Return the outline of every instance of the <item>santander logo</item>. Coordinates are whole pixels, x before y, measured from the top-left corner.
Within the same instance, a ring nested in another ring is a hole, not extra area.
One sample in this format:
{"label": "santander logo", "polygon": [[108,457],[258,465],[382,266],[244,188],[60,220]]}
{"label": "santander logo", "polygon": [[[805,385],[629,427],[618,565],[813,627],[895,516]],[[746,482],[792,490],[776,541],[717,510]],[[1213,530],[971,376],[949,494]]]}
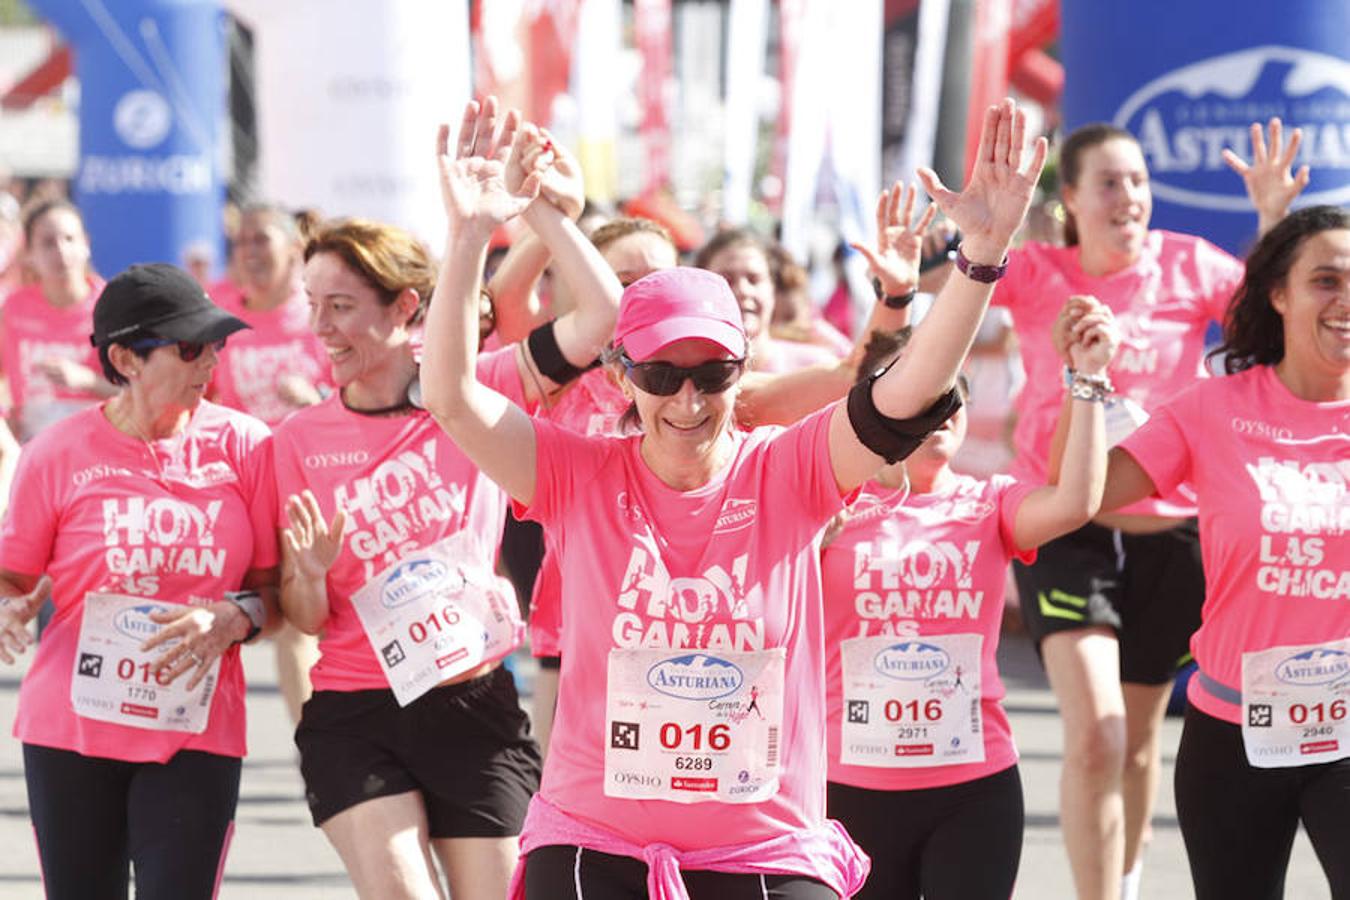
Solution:
{"label": "santander logo", "polygon": [[1350,61],[1310,50],[1267,45],[1216,56],[1175,69],[1152,80],[1129,96],[1114,116],[1114,124],[1137,135],[1149,166],[1153,194],[1166,201],[1209,210],[1247,212],[1251,208],[1242,183],[1223,162],[1221,152],[1226,146],[1250,160],[1249,123],[1279,115],[1288,128],[1302,127],[1304,138],[1297,162],[1311,165],[1317,190],[1306,191],[1298,205],[1350,203]]}

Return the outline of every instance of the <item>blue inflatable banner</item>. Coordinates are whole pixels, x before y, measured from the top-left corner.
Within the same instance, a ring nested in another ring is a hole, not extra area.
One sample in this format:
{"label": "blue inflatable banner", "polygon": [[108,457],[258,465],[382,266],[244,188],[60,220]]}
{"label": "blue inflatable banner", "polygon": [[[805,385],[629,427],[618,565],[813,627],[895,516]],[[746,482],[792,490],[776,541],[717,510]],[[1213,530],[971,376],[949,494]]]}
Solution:
{"label": "blue inflatable banner", "polygon": [[1104,3],[1099,0],[1062,0],[1061,46],[1066,75],[1063,104],[1066,128],[1103,120],[1128,130],[1138,138],[1149,166],[1154,202],[1152,226],[1201,235],[1233,252],[1241,253],[1255,237],[1256,219],[1240,178],[1224,163],[1220,152],[1226,147],[1250,160],[1249,123],[1279,116],[1287,128],[1300,126],[1305,134],[1297,163],[1311,165],[1312,181],[1297,205],[1350,203],[1350,4],[1342,0],[1306,0],[1293,7],[1279,3],[1234,4],[1225,0],[1133,0],[1129,3]]}
{"label": "blue inflatable banner", "polygon": [[227,79],[224,23],[219,3],[214,0],[29,0],[35,10],[60,30],[73,49],[80,88],[80,162],[72,192],[87,222],[95,266],[107,277],[136,262],[163,261],[182,265],[187,252],[210,252],[218,268],[222,260],[222,217],[226,153],[222,147]]}

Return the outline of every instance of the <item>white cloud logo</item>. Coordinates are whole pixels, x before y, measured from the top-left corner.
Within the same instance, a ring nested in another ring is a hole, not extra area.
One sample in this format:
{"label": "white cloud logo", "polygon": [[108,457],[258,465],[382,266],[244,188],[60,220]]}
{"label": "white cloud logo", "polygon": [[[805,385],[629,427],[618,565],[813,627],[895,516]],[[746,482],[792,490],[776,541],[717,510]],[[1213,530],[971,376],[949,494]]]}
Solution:
{"label": "white cloud logo", "polygon": [[[1171,71],[1145,84],[1127,98],[1114,117],[1113,123],[1137,136],[1150,166],[1152,193],[1163,200],[1197,208],[1236,212],[1250,212],[1250,203],[1240,180],[1233,176],[1221,159],[1225,146],[1250,159],[1248,123],[1279,115],[1287,126],[1302,127],[1305,138],[1298,162],[1312,165],[1315,182],[1332,182],[1321,190],[1306,192],[1297,205],[1350,203],[1350,61],[1310,50],[1268,45],[1212,57]],[[1185,176],[1185,188],[1176,183],[1175,175]]]}

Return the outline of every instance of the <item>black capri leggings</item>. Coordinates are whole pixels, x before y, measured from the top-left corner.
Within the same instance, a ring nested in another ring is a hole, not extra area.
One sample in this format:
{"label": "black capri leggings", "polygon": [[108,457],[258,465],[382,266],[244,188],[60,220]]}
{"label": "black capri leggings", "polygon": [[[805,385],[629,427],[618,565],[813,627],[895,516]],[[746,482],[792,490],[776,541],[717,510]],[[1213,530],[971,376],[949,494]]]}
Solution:
{"label": "black capri leggings", "polygon": [[1187,707],[1175,768],[1176,804],[1197,900],[1278,900],[1283,897],[1286,872],[1297,827],[1302,821],[1329,882],[1334,900],[1350,900],[1350,759],[1299,767],[1264,769],[1251,766],[1245,758],[1240,727]]}
{"label": "black capri leggings", "polygon": [[991,775],[947,787],[900,791],[880,791],[829,782],[826,807],[830,817],[839,820],[872,860],[871,873],[855,900],[976,900],[1007,900],[1011,895],[1019,866],[1024,826],[1024,802],[1018,767],[1014,766]]}
{"label": "black capri leggings", "polygon": [[[603,853],[574,846],[555,845],[537,848],[526,855],[525,900],[639,900],[646,897],[647,864],[643,860]],[[818,880],[794,875],[735,874],[686,870],[681,873],[691,900],[840,900],[836,892]]]}
{"label": "black capri leggings", "polygon": [[128,865],[133,869],[137,900],[208,900],[215,897],[233,827],[242,760],[203,752],[182,750],[165,763],[135,763],[86,756],[70,751],[25,744],[23,748],[28,796],[47,900],[124,900],[128,895]]}

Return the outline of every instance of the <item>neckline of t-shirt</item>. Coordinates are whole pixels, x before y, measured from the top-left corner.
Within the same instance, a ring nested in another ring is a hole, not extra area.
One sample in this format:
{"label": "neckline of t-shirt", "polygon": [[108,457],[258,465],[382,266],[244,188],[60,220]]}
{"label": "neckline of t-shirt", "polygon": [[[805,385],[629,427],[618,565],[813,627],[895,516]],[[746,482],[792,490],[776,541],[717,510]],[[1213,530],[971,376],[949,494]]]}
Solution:
{"label": "neckline of t-shirt", "polygon": [[731,458],[726,465],[716,472],[708,482],[690,490],[680,490],[669,486],[646,465],[641,453],[642,434],[635,435],[632,441],[632,451],[635,465],[639,467],[639,476],[643,481],[644,491],[653,489],[677,500],[699,500],[719,491],[725,487],[732,472],[740,462],[745,449],[749,442],[740,432],[733,430],[731,434],[736,446]]}
{"label": "neckline of t-shirt", "polygon": [[1074,279],[1084,283],[1105,284],[1121,279],[1144,276],[1157,267],[1165,233],[1157,229],[1149,229],[1138,259],[1131,264],[1117,271],[1101,275],[1093,275],[1083,270],[1079,257],[1080,246],[1076,245],[1054,248],[1063,251],[1066,260],[1072,267],[1070,273]]}
{"label": "neckline of t-shirt", "polygon": [[1264,376],[1268,389],[1278,394],[1277,401],[1296,404],[1312,409],[1323,411],[1338,411],[1342,409],[1350,409],[1350,399],[1322,401],[1307,400],[1299,397],[1282,381],[1275,369],[1275,365],[1262,365],[1258,368],[1265,369]]}

